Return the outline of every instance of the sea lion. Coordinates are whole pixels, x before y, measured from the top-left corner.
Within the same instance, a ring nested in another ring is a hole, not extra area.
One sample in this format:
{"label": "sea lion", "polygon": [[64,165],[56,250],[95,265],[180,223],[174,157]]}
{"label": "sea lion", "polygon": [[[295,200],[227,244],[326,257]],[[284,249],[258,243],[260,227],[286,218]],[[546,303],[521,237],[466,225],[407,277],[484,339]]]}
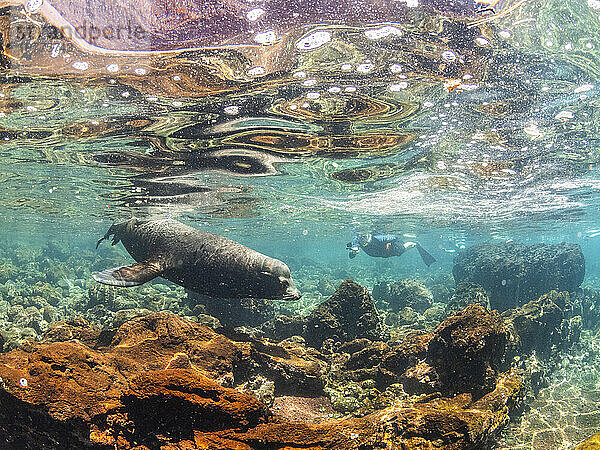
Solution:
{"label": "sea lion", "polygon": [[250,298],[296,300],[300,298],[301,294],[294,284],[288,266],[279,260],[269,257],[225,237],[191,227],[172,219],[156,220],[133,219],[112,225],[107,232],[98,242],[97,246],[112,235],[112,246],[121,241],[128,252],[138,263],[110,269],[92,275],[97,282],[111,285],[128,287],[140,285],[159,276],[198,293],[217,298]]}

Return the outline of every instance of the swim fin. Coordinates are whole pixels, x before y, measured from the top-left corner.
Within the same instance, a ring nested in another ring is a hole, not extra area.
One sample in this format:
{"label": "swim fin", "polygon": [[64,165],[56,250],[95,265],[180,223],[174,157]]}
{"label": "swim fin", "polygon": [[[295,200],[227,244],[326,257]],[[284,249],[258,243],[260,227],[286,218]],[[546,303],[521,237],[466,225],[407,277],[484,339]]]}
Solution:
{"label": "swim fin", "polygon": [[415,245],[423,261],[428,267],[435,262],[436,262],[436,259],[429,253],[419,244],[418,243]]}

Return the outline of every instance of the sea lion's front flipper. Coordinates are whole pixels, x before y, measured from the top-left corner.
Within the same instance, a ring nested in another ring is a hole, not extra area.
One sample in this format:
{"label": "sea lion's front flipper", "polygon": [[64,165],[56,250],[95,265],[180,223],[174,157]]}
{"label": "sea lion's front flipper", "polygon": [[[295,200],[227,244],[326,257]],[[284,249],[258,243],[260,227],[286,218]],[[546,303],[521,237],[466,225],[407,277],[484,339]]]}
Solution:
{"label": "sea lion's front flipper", "polygon": [[104,284],[116,286],[127,287],[137,286],[147,282],[161,275],[163,268],[161,264],[154,261],[145,261],[127,266],[123,266],[109,269],[93,274],[94,280]]}

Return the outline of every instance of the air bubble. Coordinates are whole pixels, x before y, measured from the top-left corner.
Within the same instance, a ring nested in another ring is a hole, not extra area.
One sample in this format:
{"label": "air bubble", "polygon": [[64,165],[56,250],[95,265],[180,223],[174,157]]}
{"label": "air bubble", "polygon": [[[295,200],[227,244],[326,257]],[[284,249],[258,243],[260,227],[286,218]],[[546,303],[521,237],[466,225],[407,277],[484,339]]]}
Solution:
{"label": "air bubble", "polygon": [[317,31],[301,39],[296,43],[296,47],[301,50],[312,50],[318,48],[327,43],[331,41],[331,33],[327,31]]}
{"label": "air bubble", "polygon": [[585,84],[578,87],[574,90],[574,93],[578,93],[585,92],[592,90],[594,87],[594,85],[592,84]]}
{"label": "air bubble", "polygon": [[365,30],[365,34],[367,38],[377,40],[375,39],[380,39],[392,35],[400,36],[404,33],[398,28],[393,26],[384,26],[384,27],[373,29]]}
{"label": "air bubble", "polygon": [[258,66],[251,69],[246,73],[251,76],[259,76],[264,74],[265,72],[265,68],[261,66]]}
{"label": "air bubble", "polygon": [[274,43],[277,41],[277,37],[275,32],[271,30],[265,32],[259,33],[254,37],[254,41],[261,44],[265,45],[269,45]]}
{"label": "air bubble", "polygon": [[389,87],[390,91],[395,92],[397,92],[407,88],[408,87],[408,83],[406,82],[401,82],[399,83],[390,85]]}
{"label": "air bubble", "polygon": [[116,64],[108,64],[110,65],[106,66],[107,71],[112,72],[110,73],[115,73],[119,71],[119,66]]}
{"label": "air bubble", "polygon": [[370,72],[374,67],[375,66],[371,63],[365,63],[358,65],[356,70],[360,73],[364,73],[365,74]]}
{"label": "air bubble", "polygon": [[78,70],[84,70],[88,69],[89,66],[88,63],[84,62],[74,62],[72,65],[72,67]]}
{"label": "air bubble", "polygon": [[255,21],[261,17],[265,12],[265,10],[261,8],[255,8],[249,11],[248,11],[246,15],[247,19],[251,21]]}
{"label": "air bubble", "polygon": [[449,50],[442,52],[442,59],[449,62],[455,61],[457,57],[455,53]]}
{"label": "air bubble", "polygon": [[26,11],[30,13],[33,13],[40,9],[43,3],[43,0],[28,0],[25,6]]}

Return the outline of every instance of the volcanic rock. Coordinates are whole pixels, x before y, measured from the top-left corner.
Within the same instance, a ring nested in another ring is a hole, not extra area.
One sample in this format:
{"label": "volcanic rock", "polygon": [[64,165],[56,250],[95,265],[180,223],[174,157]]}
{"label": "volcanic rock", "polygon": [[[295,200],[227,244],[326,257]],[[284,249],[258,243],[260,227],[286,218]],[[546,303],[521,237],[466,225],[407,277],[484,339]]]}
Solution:
{"label": "volcanic rock", "polygon": [[501,315],[510,333],[511,356],[528,354],[534,351],[541,358],[556,356],[560,350],[567,349],[574,343],[578,341],[582,327],[581,315],[574,315],[569,293],[552,291],[537,299],[517,308],[506,311]]}
{"label": "volcanic rock", "polygon": [[432,306],[433,300],[433,295],[420,281],[411,279],[404,279],[392,283],[382,282],[375,285],[373,289],[373,296],[378,303],[380,302],[392,311],[397,312],[403,308],[409,307],[418,312],[422,313],[427,309]]}
{"label": "volcanic rock", "polygon": [[188,304],[192,309],[197,305],[203,305],[205,309],[205,313],[218,319],[222,326],[233,328],[240,326],[247,326],[251,327],[258,326],[274,317],[274,309],[273,302],[269,300],[259,299],[216,299],[200,294],[191,291],[187,291],[188,297]]}
{"label": "volcanic rock", "polygon": [[564,243],[552,245],[548,244],[537,244],[529,246],[517,243],[510,242],[499,244],[487,243],[475,245],[460,253],[454,259],[453,275],[457,284],[464,281],[477,283],[483,286],[489,296],[491,308],[502,311],[519,306],[529,301],[537,299],[543,294],[553,290],[573,292],[581,285],[585,274],[585,260],[579,244]]}
{"label": "volcanic rock", "polygon": [[366,338],[370,340],[380,340],[384,335],[384,328],[374,304],[372,298],[367,289],[349,279],[343,282],[329,299],[319,305],[307,318],[305,338],[308,344],[316,348],[320,348],[324,341],[328,339],[341,343],[350,341],[357,338]]}
{"label": "volcanic rock", "polygon": [[463,310],[449,317],[437,327],[429,344],[427,352],[427,363],[436,370],[439,377],[442,392],[454,394],[468,392],[478,398],[494,388],[500,365],[505,355],[508,341],[508,334],[500,317],[495,311],[489,312],[479,304],[472,304]]}
{"label": "volcanic rock", "polygon": [[[0,447],[29,449],[100,448],[139,449],[169,448],[249,450],[263,448],[282,450],[286,448],[347,449],[388,447],[393,448],[484,448],[507,420],[509,411],[521,400],[523,388],[519,377],[509,372],[498,375],[490,391],[474,402],[469,392],[446,399],[438,394],[402,401],[361,418],[331,419],[332,411],[321,390],[310,396],[302,379],[323,378],[327,360],[315,350],[291,341],[275,344],[258,339],[233,340],[200,325],[164,312],[133,319],[107,335],[100,333],[94,344],[97,329],[80,322],[55,326],[46,335],[43,342],[31,342],[0,357]],[[376,367],[381,357],[387,368],[401,370],[422,358],[431,335],[414,335],[403,360],[400,352],[388,358],[388,344],[359,340],[346,345],[357,371],[363,366]],[[468,336],[488,338],[493,321],[482,312],[467,310],[463,318],[455,319],[440,330],[435,339],[454,324]],[[275,408],[271,411],[255,397],[224,386],[224,383],[252,386],[267,384],[274,381]],[[312,405],[303,417],[297,409],[281,407],[292,403],[299,406]],[[469,319],[489,326],[471,327],[464,325]],[[61,340],[74,335],[72,340],[51,343],[51,335]],[[285,390],[295,390],[295,395],[280,398]],[[461,346],[448,338],[450,351]],[[476,349],[471,355],[484,358]],[[85,337],[86,345],[76,336]]]}

